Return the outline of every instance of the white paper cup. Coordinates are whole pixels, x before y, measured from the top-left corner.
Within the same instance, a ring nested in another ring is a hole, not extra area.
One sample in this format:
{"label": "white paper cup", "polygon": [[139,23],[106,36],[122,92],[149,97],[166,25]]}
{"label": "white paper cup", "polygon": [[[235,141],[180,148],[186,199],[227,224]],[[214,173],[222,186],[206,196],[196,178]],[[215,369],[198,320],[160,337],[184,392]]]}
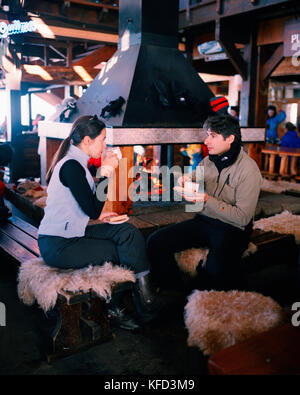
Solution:
{"label": "white paper cup", "polygon": [[184,190],[190,193],[197,193],[199,189],[199,185],[198,183],[190,182],[185,182],[184,185]]}
{"label": "white paper cup", "polygon": [[108,152],[112,152],[117,155],[118,159],[118,160],[122,159],[122,155],[121,151],[119,147],[106,147],[105,151],[104,152],[104,157],[106,157]]}

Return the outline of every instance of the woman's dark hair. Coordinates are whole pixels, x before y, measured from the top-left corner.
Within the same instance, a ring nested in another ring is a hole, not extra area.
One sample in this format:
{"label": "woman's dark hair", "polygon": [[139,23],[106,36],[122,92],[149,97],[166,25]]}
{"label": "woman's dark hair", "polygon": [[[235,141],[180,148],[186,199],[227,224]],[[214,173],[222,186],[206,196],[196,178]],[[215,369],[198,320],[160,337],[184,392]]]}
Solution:
{"label": "woman's dark hair", "polygon": [[291,122],[287,122],[285,125],[285,127],[287,130],[291,130],[292,131],[296,130],[296,126],[292,123]]}
{"label": "woman's dark hair", "polygon": [[207,131],[209,129],[217,134],[221,134],[225,139],[231,135],[235,136],[234,142],[240,145],[242,144],[241,134],[239,121],[235,118],[228,114],[222,115],[214,115],[207,118],[203,125],[203,129]]}
{"label": "woman's dark hair", "polygon": [[55,166],[66,154],[71,144],[78,146],[81,142],[85,136],[89,136],[91,139],[95,139],[102,131],[106,126],[102,121],[98,119],[97,115],[94,115],[94,117],[88,116],[82,116],[77,119],[73,124],[71,129],[70,134],[66,139],[64,139],[59,148],[54,156],[50,167],[47,173],[46,179],[46,183],[48,184],[52,175]]}

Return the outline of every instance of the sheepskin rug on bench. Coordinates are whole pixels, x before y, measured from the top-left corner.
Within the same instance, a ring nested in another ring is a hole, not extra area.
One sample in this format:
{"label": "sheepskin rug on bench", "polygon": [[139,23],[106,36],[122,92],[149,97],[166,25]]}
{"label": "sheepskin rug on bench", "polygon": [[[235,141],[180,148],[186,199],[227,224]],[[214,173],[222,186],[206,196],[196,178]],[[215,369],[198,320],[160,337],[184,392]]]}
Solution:
{"label": "sheepskin rug on bench", "polygon": [[188,298],[188,302],[185,307],[184,315],[185,325],[188,331],[188,337],[187,341],[188,345],[197,347],[202,351],[204,355],[211,355],[220,350],[243,341],[255,335],[281,325],[287,321],[287,316],[281,307],[272,299],[255,292],[233,291],[203,291],[195,290]]}
{"label": "sheepskin rug on bench", "polygon": [[287,191],[295,191],[300,192],[300,184],[298,183],[286,181],[274,181],[263,178],[263,182],[261,188],[262,191],[270,192],[279,194],[284,192]]}
{"label": "sheepskin rug on bench", "polygon": [[[182,271],[188,274],[192,277],[194,277],[198,274],[196,269],[199,263],[202,265],[204,265],[206,261],[209,250],[208,248],[191,248],[174,254],[177,264]],[[247,250],[244,252],[243,257],[250,256],[248,255],[253,254],[257,251],[257,247],[253,243],[249,243]]]}
{"label": "sheepskin rug on bench", "polygon": [[76,292],[80,291],[87,292],[92,289],[98,296],[106,299],[110,298],[112,288],[115,284],[125,282],[135,282],[135,277],[133,272],[119,266],[113,266],[109,261],[101,266],[90,266],[80,269],[73,269],[63,270],[47,266],[41,257],[23,262],[19,270],[17,291],[20,299],[27,305],[32,305],[36,300],[40,307],[46,312],[55,306],[57,298],[57,294],[60,290],[72,292]]}
{"label": "sheepskin rug on bench", "polygon": [[263,218],[254,222],[254,229],[260,229],[266,231],[271,231],[276,232],[282,234],[293,234],[295,237],[296,244],[300,244],[300,215],[295,215],[286,210],[281,213],[267,218]]}
{"label": "sheepskin rug on bench", "polygon": [[[295,215],[286,210],[281,213],[267,218],[263,218],[254,222],[254,229],[258,229],[266,231],[271,231],[283,234],[294,234],[296,243],[300,245],[300,215]],[[205,264],[209,250],[208,248],[192,248],[173,254],[175,255],[175,259],[180,269],[193,277],[197,274],[196,268],[200,261],[200,264]],[[249,243],[247,250],[244,252],[243,257],[249,256],[257,251],[257,247],[253,243]]]}

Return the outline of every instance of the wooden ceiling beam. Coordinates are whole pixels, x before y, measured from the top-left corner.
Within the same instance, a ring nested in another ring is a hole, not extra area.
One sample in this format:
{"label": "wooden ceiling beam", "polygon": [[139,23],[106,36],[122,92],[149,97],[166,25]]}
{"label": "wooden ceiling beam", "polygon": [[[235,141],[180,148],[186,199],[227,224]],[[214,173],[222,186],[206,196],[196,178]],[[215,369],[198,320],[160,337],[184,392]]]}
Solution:
{"label": "wooden ceiling beam", "polygon": [[294,62],[292,57],[287,57],[283,59],[283,60],[276,69],[272,72],[271,77],[280,77],[295,76],[299,76],[300,74],[300,68],[298,64],[298,60],[294,60]]}
{"label": "wooden ceiling beam", "polygon": [[272,73],[276,68],[282,61],[284,59],[283,52],[283,44],[280,44],[274,52],[273,54],[264,65],[263,67],[262,74],[262,78],[265,80],[269,78]]}
{"label": "wooden ceiling beam", "polygon": [[69,67],[59,66],[26,65],[22,65],[21,69],[22,71],[22,82],[37,83],[45,83],[51,85],[55,84],[70,85],[85,85],[91,83],[98,73],[100,69],[96,69],[92,67],[85,67],[78,65],[73,66]]}
{"label": "wooden ceiling beam", "polygon": [[[220,44],[224,50],[230,61],[236,70],[238,74],[240,74],[243,80],[247,80],[247,64],[236,47],[234,43],[230,38],[231,32],[229,26],[225,26],[219,19],[216,23],[215,38]],[[227,33],[228,28],[229,37]]]}
{"label": "wooden ceiling beam", "polygon": [[[247,17],[247,14],[251,15],[249,21],[254,20],[255,16],[263,15],[264,19],[266,15],[270,15],[274,12],[275,6],[281,14],[283,7],[289,7],[291,0],[280,0],[260,1],[254,4],[249,0],[233,0],[220,2],[212,0],[207,0],[196,4],[186,8],[181,9],[179,13],[179,29],[191,28],[193,26],[203,25],[210,22],[214,22],[219,16],[226,17],[239,16],[243,15],[243,18]],[[217,8],[217,3],[220,3],[221,7]]]}
{"label": "wooden ceiling beam", "polygon": [[85,67],[94,67],[98,65],[102,62],[105,62],[111,58],[117,49],[117,47],[115,46],[110,46],[106,45],[101,48],[97,49],[90,54],[72,63],[72,66],[77,65]]}
{"label": "wooden ceiling beam", "polygon": [[72,39],[82,40],[89,41],[94,41],[113,44],[117,44],[118,40],[118,34],[107,33],[105,32],[93,31],[85,29],[80,29],[65,27],[51,25],[47,24],[40,18],[32,17],[31,19],[36,21],[37,25],[37,29],[35,34],[40,34],[43,38],[48,39],[56,39],[62,37]]}
{"label": "wooden ceiling beam", "polygon": [[[71,2],[69,3],[74,3],[82,5],[87,6],[98,8],[104,8],[108,9],[117,10],[119,9],[119,6],[114,6],[111,4],[109,4],[104,1],[98,2],[100,3],[95,3],[90,1],[80,0],[68,0]],[[115,3],[118,4],[118,0],[116,0]],[[59,1],[63,2],[66,0],[61,0]]]}

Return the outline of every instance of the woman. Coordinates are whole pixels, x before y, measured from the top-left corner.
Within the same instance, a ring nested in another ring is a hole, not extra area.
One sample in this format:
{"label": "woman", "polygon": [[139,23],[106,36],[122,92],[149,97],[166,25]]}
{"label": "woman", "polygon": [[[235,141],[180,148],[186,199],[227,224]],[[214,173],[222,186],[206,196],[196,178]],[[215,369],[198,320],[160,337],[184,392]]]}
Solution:
{"label": "woman", "polygon": [[[94,181],[88,169],[87,164],[90,158],[98,159],[106,147],[105,141],[106,131],[104,123],[96,117],[82,116],[74,122],[69,136],[62,143],[55,157],[47,175],[48,189],[47,203],[44,216],[40,224],[38,240],[41,255],[47,265],[64,269],[77,269],[92,265],[101,265],[108,261],[124,266],[134,271],[137,280],[134,286],[133,298],[140,317],[144,321],[151,320],[155,296],[152,292],[149,282],[149,262],[146,252],[144,239],[139,230],[127,223],[112,226],[106,223],[88,226],[89,218],[101,220],[116,213],[101,213],[105,202],[97,199]],[[99,183],[104,183],[113,173],[118,164],[117,156],[113,153],[108,153],[101,166]],[[132,321],[128,323],[127,316],[118,316],[119,320],[136,326]],[[115,311],[120,312],[116,305]]]}
{"label": "woman", "polygon": [[300,148],[300,139],[297,132],[296,127],[293,123],[289,122],[288,121],[285,125],[285,128],[286,132],[282,138],[281,145],[282,147],[295,148]]}

